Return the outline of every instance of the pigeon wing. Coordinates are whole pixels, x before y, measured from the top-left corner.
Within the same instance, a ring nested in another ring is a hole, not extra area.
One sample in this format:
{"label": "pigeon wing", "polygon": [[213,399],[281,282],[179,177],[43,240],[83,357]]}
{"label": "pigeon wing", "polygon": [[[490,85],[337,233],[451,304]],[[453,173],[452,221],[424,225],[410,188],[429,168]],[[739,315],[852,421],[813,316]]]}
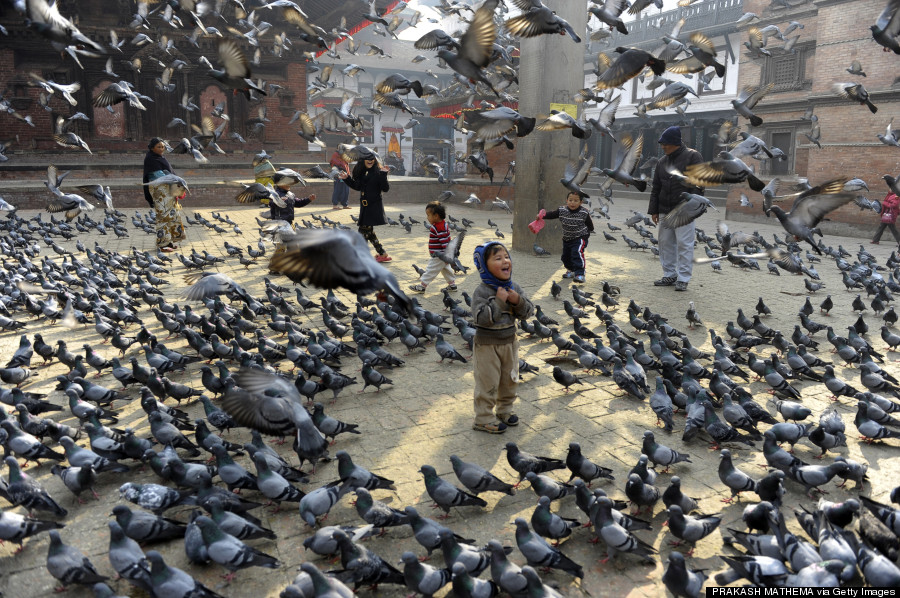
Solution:
{"label": "pigeon wing", "polygon": [[492,54],[493,46],[497,36],[497,25],[494,19],[494,13],[498,5],[499,0],[486,0],[476,12],[469,27],[460,40],[459,56],[482,68],[487,65]]}
{"label": "pigeon wing", "polygon": [[810,228],[815,227],[828,213],[853,200],[855,194],[842,191],[846,179],[836,179],[813,188],[803,193],[793,204],[790,214],[790,218],[797,221]]}
{"label": "pigeon wing", "polygon": [[877,19],[875,25],[880,29],[884,30],[886,34],[895,37],[900,34],[900,0],[889,0],[884,9]]}
{"label": "pigeon wing", "polygon": [[235,41],[231,39],[223,39],[218,46],[219,60],[222,67],[230,77],[234,77],[243,79],[252,77],[249,62]]}

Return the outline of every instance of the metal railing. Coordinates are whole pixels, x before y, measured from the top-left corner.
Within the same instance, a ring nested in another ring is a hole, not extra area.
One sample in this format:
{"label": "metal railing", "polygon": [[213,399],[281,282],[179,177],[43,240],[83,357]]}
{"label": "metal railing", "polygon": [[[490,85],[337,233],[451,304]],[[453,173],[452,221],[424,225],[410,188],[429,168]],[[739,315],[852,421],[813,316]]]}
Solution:
{"label": "metal railing", "polygon": [[743,14],[743,0],[713,0],[654,14],[649,14],[649,8],[640,19],[626,23],[629,35],[623,35],[617,32],[613,33],[609,47],[615,47],[621,45],[631,46],[650,40],[657,40],[663,35],[667,35],[677,21],[682,18],[686,20],[683,31],[697,31],[720,25],[732,24]]}

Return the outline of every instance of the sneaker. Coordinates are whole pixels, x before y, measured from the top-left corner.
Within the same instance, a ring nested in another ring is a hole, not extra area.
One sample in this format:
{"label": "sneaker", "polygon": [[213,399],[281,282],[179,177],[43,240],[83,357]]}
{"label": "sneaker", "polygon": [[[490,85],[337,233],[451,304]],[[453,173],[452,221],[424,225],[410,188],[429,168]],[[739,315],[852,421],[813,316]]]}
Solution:
{"label": "sneaker", "polygon": [[380,254],[375,256],[375,261],[381,263],[388,262],[392,261],[392,259],[389,255],[385,254]]}
{"label": "sneaker", "polygon": [[870,242],[870,244],[877,245],[881,244],[880,243],[879,241],[874,241],[874,240]]}
{"label": "sneaker", "polygon": [[688,282],[684,281],[677,281],[675,284],[675,290],[678,291],[686,291],[688,287]]}
{"label": "sneaker", "polygon": [[480,431],[492,434],[500,434],[505,432],[507,428],[507,425],[501,422],[494,422],[487,424],[473,424],[473,430]]}
{"label": "sneaker", "polygon": [[667,276],[669,277],[664,277],[654,282],[654,286],[673,286],[677,281],[676,277],[672,276]]}
{"label": "sneaker", "polygon": [[504,424],[509,427],[513,427],[519,425],[519,417],[515,414],[509,414],[505,416],[501,415],[497,416],[500,421]]}
{"label": "sneaker", "polygon": [[443,287],[442,291],[443,290],[446,290],[451,292],[455,292],[458,290],[458,286],[455,284],[448,284],[447,286]]}
{"label": "sneaker", "polygon": [[341,206],[335,205],[331,208],[334,210],[337,210],[342,209]]}
{"label": "sneaker", "polygon": [[351,206],[347,205],[345,205],[341,208],[344,209],[351,209]]}
{"label": "sneaker", "polygon": [[416,283],[418,284],[408,286],[409,290],[419,293],[424,293],[426,290],[426,286],[423,285],[419,283]]}
{"label": "sneaker", "polygon": [[566,279],[570,279],[574,277],[574,273],[571,271],[567,271],[563,276],[562,278]]}
{"label": "sneaker", "polygon": [[579,283],[585,283],[585,276],[583,275],[576,275],[574,278],[574,282]]}

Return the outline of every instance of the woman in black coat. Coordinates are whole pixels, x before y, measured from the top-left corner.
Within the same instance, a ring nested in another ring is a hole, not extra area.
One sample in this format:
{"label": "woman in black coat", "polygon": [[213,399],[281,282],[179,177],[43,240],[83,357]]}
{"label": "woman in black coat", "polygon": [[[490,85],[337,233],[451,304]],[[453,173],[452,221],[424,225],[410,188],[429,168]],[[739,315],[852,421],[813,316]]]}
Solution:
{"label": "woman in black coat", "polygon": [[358,224],[358,230],[366,240],[372,244],[377,253],[375,259],[379,262],[389,262],[391,258],[385,251],[374,232],[374,227],[387,224],[381,193],[389,191],[390,187],[387,178],[388,167],[384,166],[379,167],[375,154],[366,148],[360,147],[359,152],[359,158],[350,176],[344,171],[337,176],[349,187],[360,192],[360,210]]}

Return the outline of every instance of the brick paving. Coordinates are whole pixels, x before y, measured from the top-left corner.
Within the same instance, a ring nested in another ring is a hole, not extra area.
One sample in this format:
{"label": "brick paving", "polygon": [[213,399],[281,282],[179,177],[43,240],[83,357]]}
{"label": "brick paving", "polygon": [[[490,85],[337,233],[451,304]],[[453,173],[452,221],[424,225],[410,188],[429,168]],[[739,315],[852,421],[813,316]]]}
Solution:
{"label": "brick paving", "polygon": [[[656,419],[646,404],[625,397],[608,378],[589,376],[569,394],[554,382],[545,361],[556,354],[553,344],[522,337],[521,357],[542,369],[539,375],[526,374],[517,408],[522,424],[497,437],[472,431],[472,364],[438,363],[433,346],[406,357],[406,366],[385,372],[395,384],[357,394],[360,386],[347,388],[325,412],[342,420],[359,424],[362,436],[341,435],[332,450],[347,450],[357,463],[396,481],[396,491],[375,491],[375,497],[399,508],[412,504],[425,516],[433,516],[418,468],[431,463],[443,478],[456,483],[448,458],[452,453],[488,468],[505,480],[515,480],[501,447],[510,440],[529,452],[564,458],[570,441],[580,442],[585,456],[612,469],[617,480],[598,484],[614,498],[624,498],[624,481],[639,455],[643,430],[654,429]],[[650,252],[629,251],[623,242],[607,243],[597,234],[588,246],[588,291],[596,291],[603,279],[622,288],[617,323],[630,331],[623,309],[629,298],[665,316],[698,347],[710,349],[706,329],[688,330],[684,316],[689,301],[693,301],[705,324],[721,334],[740,306],[751,315],[758,296],[764,296],[773,313],[766,323],[789,334],[804,300],[802,279],[783,272],[779,278],[763,271],[742,271],[723,263],[721,274],[699,264],[687,293],[651,286],[661,270]],[[653,530],[636,533],[661,551],[656,566],[643,565],[627,554],[601,565],[605,547],[587,543],[593,532],[579,528],[562,546],[563,551],[586,569],[581,584],[559,571],[541,575],[566,596],[664,596],[661,578],[671,535],[663,525],[666,515],[660,502],[652,513]],[[184,569],[225,596],[277,596],[307,558],[325,570],[331,567],[325,560],[303,551],[302,541],[311,531],[287,504],[279,514],[258,508],[254,513],[278,534],[278,540],[249,542],[283,561],[280,570],[246,569],[228,586],[220,579],[225,570],[214,564],[204,568],[188,564],[180,541],[155,546],[170,564]],[[657,486],[664,490],[672,474],[680,476],[685,493],[699,498],[702,512],[722,514],[721,528],[698,543],[688,566],[715,572],[721,570],[722,537],[728,527],[744,529],[739,517],[750,496],[730,506],[719,501],[729,494],[715,475],[719,457],[703,441],[681,442],[679,414],[673,435],[656,431],[658,441],[693,457],[658,477]],[[117,487],[126,480],[158,481],[152,472],[135,470],[126,475],[101,474],[97,489],[102,499],[79,506],[46,465],[28,469],[70,513],[61,534],[64,541],[78,546],[102,572],[109,575],[107,519],[118,498]],[[515,496],[487,493],[488,508],[455,508],[446,523],[458,533],[485,543],[494,537],[514,547],[514,518],[530,518],[537,499],[525,483]],[[14,555],[10,543],[0,547],[0,589],[5,597],[50,597],[56,584],[45,568],[47,535],[28,539],[22,552]],[[866,446],[856,440],[851,402],[843,399],[836,404],[846,423],[849,447],[832,452],[869,463],[870,482],[862,492],[882,501],[898,479],[897,440]],[[550,298],[550,286],[564,271],[557,256],[544,258],[513,252],[514,278],[547,314],[561,321],[560,332],[566,337],[572,329],[561,303]],[[399,226],[376,230],[394,260],[390,265],[404,288],[417,280],[411,264],[425,265],[426,229],[416,226],[409,235]],[[190,247],[224,255],[223,243],[256,244],[256,210],[227,206],[220,210],[237,222],[245,234],[217,234],[197,225],[187,229]],[[854,295],[843,290],[836,267],[826,257],[817,269],[828,286],[811,298],[816,307],[828,292],[837,304],[830,317],[812,315],[815,320],[831,323],[839,333],[857,319],[849,307]],[[466,264],[476,242],[494,237],[485,222],[491,217],[510,242],[512,215],[450,204],[448,213],[476,221],[464,248]],[[27,322],[26,334],[42,333],[49,344],[64,337],[72,351],[89,341],[105,357],[115,356],[88,325],[69,330],[18,315]],[[366,544],[393,564],[404,550],[425,554],[404,526]],[[90,248],[97,242],[110,251],[153,248],[153,238],[127,224],[130,239],[92,234],[79,237]],[[256,295],[263,296],[264,262],[247,270],[231,258],[217,269],[235,278]],[[55,361],[26,383],[26,390],[46,393],[58,405],[66,402],[51,380],[66,369]],[[828,391],[820,383],[796,382],[815,417],[831,402]],[[732,447],[735,464],[753,476],[763,475],[761,450]],[[136,400],[123,406],[120,427],[131,426],[146,437],[150,428]],[[799,504],[811,505],[799,486],[789,481],[783,510],[792,528],[797,527],[790,511]],[[318,214],[349,224],[354,210],[338,211],[316,204],[298,211],[298,219]],[[167,300],[181,302],[184,268],[175,260],[165,292]],[[326,524],[359,524],[347,496],[331,512]],[[336,478],[336,463],[323,463],[304,490],[308,491]],[[644,210],[645,202],[616,201],[612,222],[620,226],[632,209]],[[424,220],[421,208],[407,205],[387,207],[388,215],[397,220],[400,213]],[[552,506],[559,514],[586,520],[569,497]],[[853,251],[868,240],[830,236],[824,242]],[[172,379],[202,389],[197,364]],[[17,333],[0,334],[0,355],[10,355],[19,342]],[[441,311],[440,293],[432,290],[418,299],[429,309]],[[838,501],[859,493],[827,484],[827,499]],[[797,444],[797,456],[808,461],[820,451],[806,440]],[[148,328],[162,339],[166,333],[148,310],[140,312]],[[838,377],[858,386],[858,371],[835,364]],[[881,321],[867,312],[873,346],[883,346],[876,334]],[[864,245],[883,262],[892,248],[886,240],[881,246]],[[406,589],[388,585],[378,588],[379,596],[406,596]],[[767,237],[783,232],[774,222],[752,227]],[[749,385],[759,403],[767,401],[764,382]],[[480,280],[472,272],[459,283],[470,294]],[[120,594],[141,595],[122,580],[111,584]],[[716,214],[702,217],[699,225],[713,235]],[[320,327],[321,315],[313,310],[299,322]],[[250,440],[243,428],[227,435],[233,443]],[[346,358],[343,371],[358,376],[356,358]],[[185,521],[190,509],[181,507],[166,514]],[[295,464],[296,458],[287,443],[276,449]],[[69,596],[91,596],[90,589],[71,587]],[[405,347],[394,341],[386,349],[401,356]],[[98,383],[116,388],[111,374],[103,374]],[[200,404],[187,406],[193,416],[203,416]],[[447,339],[460,349],[463,341],[454,333]],[[177,339],[166,344],[181,350],[187,344]],[[524,565],[524,557],[516,550],[510,559]],[[354,298],[346,292],[339,294],[348,305]],[[565,481],[568,471],[550,474]],[[59,419],[69,424],[78,422],[62,414]],[[590,327],[602,331],[593,315]],[[438,551],[432,564],[443,562]],[[74,250],[74,241],[60,244]],[[896,374],[892,360],[885,367]],[[573,360],[567,369],[580,369]],[[571,294],[565,282],[564,299]],[[211,210],[199,209],[209,219]]]}

